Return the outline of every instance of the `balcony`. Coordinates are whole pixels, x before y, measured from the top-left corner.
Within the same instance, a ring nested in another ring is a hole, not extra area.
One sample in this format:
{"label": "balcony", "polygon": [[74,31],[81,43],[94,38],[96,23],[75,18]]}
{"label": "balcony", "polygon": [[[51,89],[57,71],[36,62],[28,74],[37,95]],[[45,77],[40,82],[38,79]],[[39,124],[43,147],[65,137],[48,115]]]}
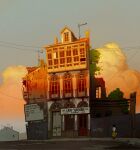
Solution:
{"label": "balcony", "polygon": [[28,101],[29,97],[29,93],[27,91],[23,91],[23,97],[25,101]]}
{"label": "balcony", "polygon": [[63,95],[63,98],[72,98],[73,96],[73,91],[69,92],[71,91],[62,91]]}
{"label": "balcony", "polygon": [[49,99],[60,99],[60,92],[56,93],[52,93],[52,91],[49,91]]}
{"label": "balcony", "polygon": [[82,91],[79,91],[77,88],[75,97],[87,97],[88,96],[87,91],[87,89],[86,89]]}

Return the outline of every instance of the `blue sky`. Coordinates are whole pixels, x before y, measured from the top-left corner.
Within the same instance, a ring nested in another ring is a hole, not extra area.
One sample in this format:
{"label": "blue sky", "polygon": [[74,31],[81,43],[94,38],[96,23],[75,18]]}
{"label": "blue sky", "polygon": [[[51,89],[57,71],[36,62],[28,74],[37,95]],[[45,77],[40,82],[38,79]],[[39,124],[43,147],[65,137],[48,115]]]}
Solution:
{"label": "blue sky", "polygon": [[[87,26],[84,26],[80,29],[83,36],[85,30],[89,29],[91,33],[91,44],[94,48],[98,47],[102,47],[105,43],[112,42],[119,43],[120,47],[124,47],[124,51],[128,58],[135,57],[130,61],[128,60],[129,65],[134,68],[140,70],[140,67],[138,66],[140,53],[139,54],[140,42],[140,0],[11,0],[0,0],[0,65],[0,72],[8,66],[15,65],[20,65],[31,66],[37,64],[37,54],[33,51],[39,49],[35,47],[40,47],[47,44],[51,44],[53,41],[55,36],[59,36],[61,29],[66,25],[70,27],[75,33],[78,37],[78,23],[88,22]],[[23,46],[17,46],[10,44],[4,42],[16,43],[14,44],[25,45]],[[34,46],[32,47],[24,47],[27,45]],[[125,47],[129,47],[128,49]]]}

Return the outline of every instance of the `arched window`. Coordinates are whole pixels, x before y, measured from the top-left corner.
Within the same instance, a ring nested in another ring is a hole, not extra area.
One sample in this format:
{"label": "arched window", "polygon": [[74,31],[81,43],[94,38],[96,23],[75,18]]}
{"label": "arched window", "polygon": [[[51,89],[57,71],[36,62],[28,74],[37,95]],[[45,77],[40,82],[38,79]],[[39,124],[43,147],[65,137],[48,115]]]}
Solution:
{"label": "arched window", "polygon": [[60,90],[60,83],[57,75],[53,75],[51,76],[50,85],[50,94],[59,94]]}
{"label": "arched window", "polygon": [[64,104],[64,108],[75,108],[75,104],[72,102],[69,101]]}
{"label": "arched window", "polygon": [[59,103],[57,102],[53,102],[55,103],[52,103],[50,107],[50,111],[60,111],[62,107],[63,106]]}
{"label": "arched window", "polygon": [[88,107],[88,103],[85,101],[80,101],[77,106],[78,107]]}
{"label": "arched window", "polygon": [[63,83],[63,87],[64,93],[72,93],[73,90],[72,85],[72,77],[70,73],[66,73],[64,76]]}

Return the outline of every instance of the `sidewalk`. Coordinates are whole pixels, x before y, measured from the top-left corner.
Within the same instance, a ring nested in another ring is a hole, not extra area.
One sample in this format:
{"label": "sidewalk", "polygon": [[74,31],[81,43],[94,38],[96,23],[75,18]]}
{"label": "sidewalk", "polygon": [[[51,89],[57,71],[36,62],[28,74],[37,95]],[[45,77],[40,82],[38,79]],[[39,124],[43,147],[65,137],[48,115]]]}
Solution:
{"label": "sidewalk", "polygon": [[[132,145],[136,145],[140,146],[140,138],[116,138],[115,140],[111,138],[94,138],[88,137],[90,138],[63,138],[57,139],[59,138],[56,139],[52,138],[54,139],[42,140],[40,141],[43,142],[43,141],[46,142],[52,142],[53,140],[53,142],[57,141],[55,142],[62,141],[113,141],[122,142]],[[33,141],[39,141],[37,140],[30,140]]]}
{"label": "sidewalk", "polygon": [[118,141],[127,143],[127,144],[140,146],[140,138],[117,138],[116,140]]}

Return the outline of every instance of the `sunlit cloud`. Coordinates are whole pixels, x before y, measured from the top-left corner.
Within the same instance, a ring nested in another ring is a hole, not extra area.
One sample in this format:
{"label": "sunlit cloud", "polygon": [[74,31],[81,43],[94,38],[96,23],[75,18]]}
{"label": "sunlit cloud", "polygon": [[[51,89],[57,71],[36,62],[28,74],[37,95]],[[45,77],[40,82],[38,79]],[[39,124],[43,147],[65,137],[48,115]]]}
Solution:
{"label": "sunlit cloud", "polygon": [[108,93],[116,88],[120,88],[123,91],[126,98],[129,98],[130,93],[136,91],[137,93],[137,112],[140,112],[140,73],[136,70],[131,69],[128,65],[127,63],[127,59],[121,48],[115,43],[108,43],[102,47],[97,49],[100,53],[101,54],[100,58],[99,65],[101,68],[101,72],[100,70],[101,75],[104,79],[106,83],[107,94]]}

